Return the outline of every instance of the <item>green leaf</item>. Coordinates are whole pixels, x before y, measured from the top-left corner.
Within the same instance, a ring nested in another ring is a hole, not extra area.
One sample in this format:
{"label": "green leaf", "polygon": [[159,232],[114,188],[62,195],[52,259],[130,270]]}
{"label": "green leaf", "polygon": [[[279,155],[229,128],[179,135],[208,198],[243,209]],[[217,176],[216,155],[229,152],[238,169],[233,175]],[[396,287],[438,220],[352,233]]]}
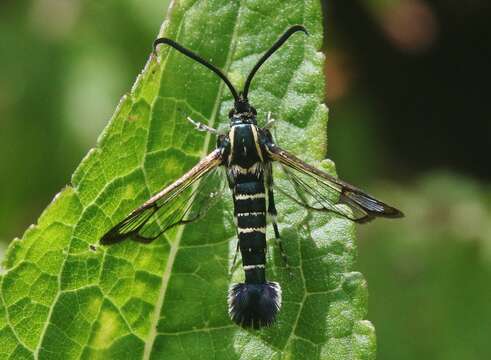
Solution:
{"label": "green leaf", "polygon": [[[194,130],[178,109],[212,126],[225,126],[232,99],[224,85],[211,72],[166,47],[157,61],[152,56],[131,92],[123,98],[95,148],[88,153],[73,175],[72,184],[60,192],[36,223],[10,245],[5,261],[5,271],[1,279],[0,338],[2,358],[173,359],[374,359],[375,344],[374,328],[364,319],[367,306],[367,289],[362,275],[352,271],[356,253],[353,223],[333,216],[315,216],[298,208],[285,199],[279,199],[280,225],[291,268],[291,276],[283,266],[273,241],[270,245],[268,276],[282,284],[283,306],[276,326],[257,332],[247,332],[234,325],[228,318],[226,296],[231,279],[227,273],[237,244],[229,204],[226,200],[200,222],[177,230],[147,246],[130,241],[107,248],[98,245],[100,237],[131,210],[165,185],[176,179],[213,148],[214,139]],[[311,35],[297,34],[262,67],[252,84],[251,101],[258,110],[260,122],[270,110],[277,119],[277,142],[313,162],[323,159],[326,145],[327,108],[323,105],[324,93],[321,4],[315,0],[259,1],[174,1],[161,33],[194,50],[224,70],[238,87],[261,54],[291,25],[299,23],[307,27]],[[236,271],[233,280],[243,275]]]}

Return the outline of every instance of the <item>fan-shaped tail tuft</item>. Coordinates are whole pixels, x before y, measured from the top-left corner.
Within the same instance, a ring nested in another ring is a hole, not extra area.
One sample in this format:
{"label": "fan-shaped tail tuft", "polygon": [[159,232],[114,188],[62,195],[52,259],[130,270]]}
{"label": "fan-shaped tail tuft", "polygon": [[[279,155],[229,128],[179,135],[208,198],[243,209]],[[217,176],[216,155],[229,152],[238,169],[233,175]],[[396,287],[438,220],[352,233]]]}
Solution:
{"label": "fan-shaped tail tuft", "polygon": [[273,324],[281,306],[281,288],[279,284],[275,282],[268,282],[263,284],[243,284],[245,283],[234,284],[230,287],[228,296],[229,314],[232,320],[239,325],[245,328],[252,328],[256,329]]}

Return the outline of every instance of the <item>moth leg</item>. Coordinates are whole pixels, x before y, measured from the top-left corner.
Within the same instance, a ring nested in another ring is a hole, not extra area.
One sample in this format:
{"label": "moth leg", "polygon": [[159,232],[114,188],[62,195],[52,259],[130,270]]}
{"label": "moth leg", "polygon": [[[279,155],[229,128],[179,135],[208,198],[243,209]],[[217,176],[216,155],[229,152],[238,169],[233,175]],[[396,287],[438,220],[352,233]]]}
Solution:
{"label": "moth leg", "polygon": [[217,130],[204,124],[200,122],[198,122],[192,119],[191,117],[187,116],[186,119],[192,124],[193,124],[198,131],[207,132],[215,134],[219,133],[218,132]]}
{"label": "moth leg", "polygon": [[200,209],[200,211],[196,214],[193,217],[184,219],[184,218],[180,220],[166,228],[166,231],[176,226],[178,226],[190,224],[195,222],[205,217],[205,216],[208,212],[209,209],[210,208],[207,207]]}
{"label": "moth leg", "polygon": [[155,240],[163,234],[163,232],[162,232],[157,235],[152,237],[147,237],[137,234],[135,234],[130,237],[133,241],[143,244],[149,244]]}
{"label": "moth leg", "polygon": [[140,243],[147,244],[153,241],[159,237],[165,232],[177,226],[181,226],[190,224],[202,219],[206,216],[209,210],[213,205],[213,201],[207,206],[201,208],[197,214],[195,214],[191,217],[187,218],[183,218],[170,225],[166,226],[165,229],[155,236],[151,237],[146,237],[135,233],[132,237],[133,240]]}
{"label": "moth leg", "polygon": [[317,208],[305,203],[301,201],[300,201],[291,195],[284,191],[282,191],[280,192],[298,205],[302,207],[307,210],[317,211],[324,212],[332,212],[332,210],[330,210],[323,208]]}
{"label": "moth leg", "polygon": [[238,239],[236,248],[232,265],[229,271],[229,275],[232,275],[236,268],[238,255],[240,247],[239,245],[239,241]]}
{"label": "moth leg", "polygon": [[267,117],[267,121],[263,129],[269,129],[273,127],[275,123],[275,119],[271,118],[271,112],[268,112]]}
{"label": "moth leg", "polygon": [[182,219],[171,225],[167,227],[156,235],[151,237],[147,237],[142,235],[139,235],[136,231],[136,233],[131,235],[130,237],[133,241],[138,242],[144,244],[148,244],[152,242],[162,235],[164,232],[168,230],[177,226],[186,225],[194,222],[198,220],[204,216],[206,212],[200,212],[200,213],[192,218],[188,219]]}
{"label": "moth leg", "polygon": [[275,236],[275,240],[279,248],[281,257],[286,268],[288,268],[288,262],[286,253],[284,250],[277,223],[276,222],[277,211],[275,205],[273,191],[271,187],[268,191],[268,214],[271,218]]}
{"label": "moth leg", "polygon": [[[298,205],[302,207],[306,210],[312,211],[323,212],[331,213],[335,213],[335,211],[331,209],[322,208],[318,208],[300,201],[294,197],[287,193],[283,191],[280,192]],[[358,220],[354,219],[348,218],[353,221],[357,221]]]}

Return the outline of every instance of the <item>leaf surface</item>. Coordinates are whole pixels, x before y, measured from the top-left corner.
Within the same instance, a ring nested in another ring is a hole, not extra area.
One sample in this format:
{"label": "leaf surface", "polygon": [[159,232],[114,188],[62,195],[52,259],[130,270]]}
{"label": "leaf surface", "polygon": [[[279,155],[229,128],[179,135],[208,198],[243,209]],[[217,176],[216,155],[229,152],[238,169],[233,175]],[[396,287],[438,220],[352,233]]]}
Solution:
{"label": "leaf surface", "polygon": [[[352,270],[356,253],[353,223],[336,217],[311,215],[280,196],[278,208],[281,231],[290,264],[291,275],[284,267],[272,240],[269,245],[268,277],[281,283],[283,290],[283,306],[276,326],[259,332],[247,332],[232,324],[228,317],[226,298],[229,283],[243,279],[240,270],[228,275],[236,244],[229,199],[225,199],[199,222],[173,231],[147,246],[128,241],[106,248],[97,244],[107,230],[154,193],[180,176],[213,148],[215,139],[196,131],[183,119],[182,112],[211,126],[225,128],[232,99],[225,86],[208,70],[168,48],[161,48],[159,59],[151,57],[130,93],[123,97],[113,117],[98,141],[73,174],[71,185],[60,192],[34,225],[11,244],[4,262],[5,270],[1,280],[0,325],[0,358],[89,359],[374,359],[375,339],[373,326],[366,321],[367,293],[364,277]],[[315,0],[259,1],[174,1],[160,34],[178,41],[224,70],[238,88],[262,53],[292,24],[304,24],[312,35],[297,34],[263,66],[252,83],[250,98],[263,124],[269,110],[277,120],[276,135],[279,143],[309,161],[317,162],[324,157],[326,142],[327,108],[323,105],[324,92],[321,5]]]}

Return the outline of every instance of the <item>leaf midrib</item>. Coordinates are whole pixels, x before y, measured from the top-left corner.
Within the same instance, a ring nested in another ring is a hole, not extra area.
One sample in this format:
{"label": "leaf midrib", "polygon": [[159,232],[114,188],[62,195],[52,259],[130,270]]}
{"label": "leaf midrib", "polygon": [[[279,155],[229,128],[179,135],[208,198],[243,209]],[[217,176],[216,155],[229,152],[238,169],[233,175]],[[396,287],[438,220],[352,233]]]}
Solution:
{"label": "leaf midrib", "polygon": [[[159,297],[152,317],[149,336],[145,344],[143,360],[147,360],[151,357],[154,342],[158,335],[157,328],[161,313],[165,302],[165,298],[175,259],[179,250],[185,226],[180,226],[173,242],[172,242],[170,251],[165,270],[162,277],[162,281],[159,293]],[[231,67],[233,53],[235,52],[236,40],[237,39],[239,19],[242,6],[239,2],[236,19],[230,43],[229,52],[223,69],[226,74]],[[215,125],[218,115],[225,83],[221,81],[218,89],[217,94],[208,125],[212,127]],[[207,155],[210,144],[212,134],[206,133],[203,147],[201,151],[201,158]],[[181,29],[181,25],[176,36],[177,39]],[[192,188],[199,186],[199,180]],[[169,50],[166,61],[170,53]],[[173,3],[170,6],[172,7]]]}

